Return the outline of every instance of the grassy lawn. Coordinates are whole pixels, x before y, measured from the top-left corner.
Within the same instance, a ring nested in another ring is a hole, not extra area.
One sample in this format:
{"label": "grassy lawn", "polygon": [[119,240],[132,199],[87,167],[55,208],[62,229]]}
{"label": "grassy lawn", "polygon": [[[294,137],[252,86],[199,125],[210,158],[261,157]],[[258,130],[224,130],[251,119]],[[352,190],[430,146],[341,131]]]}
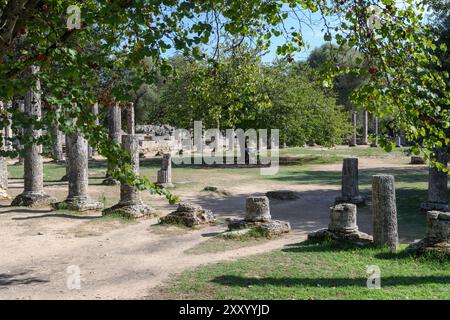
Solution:
{"label": "grassy lawn", "polygon": [[306,148],[294,148],[280,149],[280,156],[305,155],[314,155],[329,156],[333,155],[346,156],[373,157],[405,156],[406,153],[409,148],[397,148],[391,152],[387,152],[381,148],[375,148],[358,147],[354,148],[344,148],[346,149],[332,148],[327,149],[325,148],[320,149]]}
{"label": "grassy lawn", "polygon": [[[402,252],[393,255],[382,249],[366,248],[336,247],[331,244],[313,244],[305,242],[286,247],[284,249],[231,262],[221,263],[186,272],[172,280],[169,285],[160,289],[158,294],[165,298],[184,299],[450,299],[450,260],[412,257]],[[367,266],[377,265],[381,271],[381,289],[367,289]]]}

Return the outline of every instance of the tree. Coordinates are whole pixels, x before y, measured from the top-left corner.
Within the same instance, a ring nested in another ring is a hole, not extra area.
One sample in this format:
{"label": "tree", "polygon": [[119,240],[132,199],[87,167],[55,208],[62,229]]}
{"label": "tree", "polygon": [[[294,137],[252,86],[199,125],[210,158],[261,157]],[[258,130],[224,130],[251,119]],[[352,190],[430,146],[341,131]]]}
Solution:
{"label": "tree", "polygon": [[[437,146],[450,143],[445,131],[449,128],[448,111],[449,92],[444,79],[448,75],[429,68],[430,63],[440,63],[434,52],[444,50],[444,46],[437,46],[428,24],[423,18],[424,4],[413,0],[406,0],[404,6],[397,6],[394,0],[329,2],[304,0],[257,0],[177,1],[155,0],[132,1],[124,0],[89,0],[79,1],[57,0],[2,0],[0,6],[0,100],[7,101],[16,96],[22,96],[31,87],[38,77],[46,84],[51,104],[60,105],[62,118],[57,113],[40,121],[15,115],[18,125],[43,127],[57,118],[62,130],[82,132],[108,160],[116,163],[119,170],[115,173],[120,180],[127,176],[127,155],[117,146],[108,144],[106,133],[93,125],[93,118],[88,111],[91,105],[101,97],[106,108],[111,101],[131,101],[132,92],[138,90],[142,84],[153,79],[154,73],[145,66],[144,58],[151,58],[163,76],[171,73],[171,66],[165,58],[169,49],[199,59],[203,58],[202,47],[218,48],[222,34],[230,34],[235,40],[232,47],[242,44],[252,44],[263,49],[268,48],[273,36],[285,36],[287,42],[277,47],[277,53],[288,57],[304,46],[300,31],[287,29],[283,22],[289,18],[289,10],[294,14],[303,9],[322,14],[326,31],[325,40],[335,39],[341,48],[356,48],[364,56],[354,68],[329,70],[326,81],[331,84],[334,77],[344,74],[368,77],[367,83],[360,87],[354,97],[354,103],[380,115],[389,114],[398,118],[397,125],[414,141],[421,139],[424,150],[429,153]],[[134,68],[135,74],[131,82],[121,82],[101,93],[96,90],[99,72]],[[82,28],[66,28],[67,8],[76,4],[81,10]],[[128,175],[140,188],[150,188],[162,192],[145,179]],[[26,73],[32,65],[39,66],[41,71],[36,77]],[[329,19],[341,18],[334,32],[330,27]],[[8,114],[3,111],[0,124],[6,126]]]}

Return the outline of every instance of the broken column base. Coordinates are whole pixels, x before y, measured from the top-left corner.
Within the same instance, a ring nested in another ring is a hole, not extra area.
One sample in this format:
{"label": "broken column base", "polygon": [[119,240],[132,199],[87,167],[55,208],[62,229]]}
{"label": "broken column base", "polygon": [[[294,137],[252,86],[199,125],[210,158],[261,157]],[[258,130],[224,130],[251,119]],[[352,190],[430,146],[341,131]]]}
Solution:
{"label": "broken column base", "polygon": [[365,233],[361,232],[357,230],[356,231],[348,232],[332,231],[328,229],[322,229],[308,234],[308,240],[316,242],[331,241],[329,240],[340,242],[347,242],[359,245],[370,245],[373,241],[373,237]]}
{"label": "broken column base", "polygon": [[112,177],[108,177],[102,181],[102,185],[111,186],[119,185],[120,184],[119,181]]}
{"label": "broken column base", "polygon": [[422,254],[430,252],[439,252],[446,253],[450,254],[450,240],[441,240],[434,238],[430,237],[426,237],[426,238],[416,241],[410,244],[404,251],[412,253]]}
{"label": "broken column base", "polygon": [[444,203],[432,202],[427,201],[422,203],[420,209],[421,211],[426,213],[430,211],[439,211],[446,212],[450,211],[450,206],[448,203]]}
{"label": "broken column base", "polygon": [[405,251],[416,253],[435,252],[439,252],[450,253],[450,212],[431,211],[427,213],[427,234],[425,238],[414,242],[407,247]]}
{"label": "broken column base", "polygon": [[295,200],[299,199],[299,195],[296,192],[288,190],[279,190],[275,191],[270,191],[265,194],[269,199],[278,200]]}
{"label": "broken column base", "polygon": [[57,201],[56,198],[52,197],[44,192],[25,192],[19,195],[12,201],[11,206],[17,207],[21,206],[26,207],[33,207],[33,208],[50,206],[51,205]]}
{"label": "broken column base", "polygon": [[113,215],[119,215],[125,218],[132,219],[136,219],[155,215],[154,209],[149,206],[142,203],[140,204],[122,204],[118,204],[113,206],[102,211],[102,216]]}
{"label": "broken column base", "polygon": [[426,160],[422,157],[418,156],[412,156],[411,159],[410,164],[415,165],[422,165],[426,164]]}
{"label": "broken column base", "polygon": [[335,204],[339,204],[348,203],[358,205],[365,205],[365,198],[362,196],[348,197],[340,196],[335,198]]}
{"label": "broken column base", "polygon": [[239,236],[245,235],[252,232],[253,230],[259,233],[263,236],[268,237],[279,236],[286,233],[289,233],[291,229],[290,223],[285,221],[273,220],[266,222],[257,222],[242,220],[231,220],[228,224],[228,231],[224,235],[225,237],[232,238],[234,235]]}
{"label": "broken column base", "polygon": [[65,201],[53,204],[52,205],[53,209],[58,210],[67,210],[83,212],[86,211],[97,211],[103,209],[103,204],[99,202],[95,201],[94,201],[88,197],[75,197],[70,199],[66,199]]}
{"label": "broken column base", "polygon": [[166,216],[161,218],[161,223],[166,224],[174,224],[183,225],[189,227],[211,224],[215,222],[215,217],[211,210],[204,209],[200,206],[189,203],[180,203],[176,211],[172,212]]}

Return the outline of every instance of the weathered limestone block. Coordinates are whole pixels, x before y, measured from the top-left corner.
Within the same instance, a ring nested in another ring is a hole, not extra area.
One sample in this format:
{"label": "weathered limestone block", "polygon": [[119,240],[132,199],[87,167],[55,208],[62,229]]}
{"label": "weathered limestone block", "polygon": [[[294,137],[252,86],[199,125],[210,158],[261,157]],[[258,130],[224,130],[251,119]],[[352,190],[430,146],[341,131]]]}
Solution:
{"label": "weathered limestone block", "polygon": [[239,234],[247,232],[249,233],[254,230],[264,237],[278,236],[291,231],[291,227],[289,222],[274,220],[271,219],[270,210],[270,205],[268,197],[264,196],[253,196],[246,199],[246,216],[244,220],[230,220],[228,223],[228,230],[224,235],[231,238],[236,230],[247,230],[238,232]]}
{"label": "weathered limestone block", "polygon": [[179,224],[191,227],[210,224],[215,222],[215,217],[212,211],[204,209],[201,206],[185,202],[181,202],[183,203],[179,203],[177,210],[162,218],[161,219],[161,223],[170,224]]}
{"label": "weathered limestone block", "polygon": [[308,234],[308,240],[315,241],[322,241],[329,240],[349,242],[362,245],[366,245],[372,243],[372,238],[370,235],[360,232],[357,225],[357,206],[350,203],[342,203],[334,206],[330,208],[330,222],[328,228],[319,230]]}
{"label": "weathered limestone block", "polygon": [[330,208],[330,223],[328,229],[332,231],[347,233],[351,233],[357,231],[358,231],[357,222],[357,207],[352,204],[340,204]]}
{"label": "weathered limestone block", "polygon": [[92,200],[88,195],[88,147],[87,142],[80,133],[77,133],[67,139],[70,151],[68,160],[69,168],[68,172],[69,190],[67,199],[64,201],[53,205],[53,209],[64,209],[84,212],[82,211],[99,210],[103,209],[103,204]]}
{"label": "weathered limestone block", "polygon": [[264,196],[251,196],[246,199],[246,215],[245,220],[252,222],[267,222],[271,221],[270,206],[268,197]]}
{"label": "weathered limestone block", "polygon": [[[448,201],[448,173],[440,170],[436,167],[430,166],[429,171],[428,197],[427,201],[421,204],[421,210],[426,212],[434,210],[443,211],[450,211],[450,207]],[[443,148],[440,150],[436,150],[434,156],[435,160],[446,166],[448,162],[447,148]]]}
{"label": "weathered limestone block", "polygon": [[[11,205],[14,206],[40,207],[49,205],[57,201],[56,199],[45,193],[43,187],[43,162],[41,154],[41,146],[36,144],[32,144],[25,147],[24,170],[24,189],[23,193],[19,195],[12,201]],[[25,111],[29,116],[33,116],[39,119],[42,113],[41,105],[40,83],[38,79],[34,88],[28,92],[25,98]],[[25,134],[37,138],[41,136],[41,131],[30,127],[25,130]],[[32,74],[36,74],[39,72],[39,68],[33,66],[31,69]]]}
{"label": "weathered limestone block", "polygon": [[359,205],[363,205],[365,203],[365,199],[360,195],[359,190],[358,164],[358,158],[346,158],[343,160],[342,179],[342,188],[341,195],[335,199],[335,204],[344,203],[351,203]]}
{"label": "weathered limestone block", "polygon": [[450,213],[448,212],[431,211],[427,213],[427,232],[425,238],[421,240],[414,242],[408,246],[406,250],[409,251],[421,253],[428,251],[437,251],[450,253]]}
{"label": "weathered limestone block", "polygon": [[422,157],[418,156],[413,156],[412,155],[410,164],[415,165],[421,165],[426,164],[426,160]]}
{"label": "weathered limestone block", "polygon": [[[103,211],[103,215],[117,214],[129,218],[139,218],[151,215],[155,212],[151,207],[144,204],[140,196],[139,191],[136,187],[125,182],[120,187],[120,202],[114,206]],[[131,155],[131,160],[132,174],[139,175],[139,138],[135,135],[126,135],[122,137],[123,143],[123,148]]]}
{"label": "weathered limestone block", "polygon": [[162,161],[161,170],[158,171],[157,176],[157,185],[166,188],[173,187],[172,180],[172,172],[171,155],[172,154],[168,153],[163,155]]}
{"label": "weathered limestone block", "polygon": [[378,246],[388,246],[392,251],[396,251],[399,245],[398,240],[397,213],[395,187],[394,177],[389,175],[375,175],[372,179],[372,204],[373,226],[373,234],[374,244]]}
{"label": "weathered limestone block", "polygon": [[218,187],[210,186],[206,186],[202,191],[214,193],[221,195],[228,196],[232,193],[224,189]]}
{"label": "weathered limestone block", "polygon": [[287,190],[278,190],[276,191],[270,191],[266,193],[266,195],[269,199],[280,200],[297,200],[299,197],[297,193],[293,191]]}

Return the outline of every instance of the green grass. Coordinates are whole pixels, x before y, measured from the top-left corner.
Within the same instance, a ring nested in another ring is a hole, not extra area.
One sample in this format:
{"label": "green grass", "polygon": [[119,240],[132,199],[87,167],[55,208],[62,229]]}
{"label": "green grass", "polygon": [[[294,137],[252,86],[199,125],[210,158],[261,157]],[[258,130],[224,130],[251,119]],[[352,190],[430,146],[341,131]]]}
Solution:
{"label": "green grass", "polygon": [[[367,248],[336,247],[331,244],[313,244],[305,242],[285,247],[284,249],[235,261],[200,267],[177,276],[170,284],[160,289],[158,294],[165,298],[184,299],[450,299],[450,260],[436,259],[409,256],[403,252],[392,254],[383,249]],[[367,266],[377,265],[381,270],[381,289],[367,289]]]}
{"label": "green grass", "polygon": [[197,255],[212,253],[216,253],[239,249],[245,247],[256,246],[265,243],[270,240],[266,238],[249,238],[245,240],[239,239],[226,239],[219,237],[214,237],[203,242],[194,247],[189,249],[185,251],[186,254]]}
{"label": "green grass", "polygon": [[381,148],[363,148],[355,147],[357,148],[336,149],[332,148],[328,149],[322,149],[300,148],[289,148],[280,150],[280,156],[295,155],[318,155],[322,156],[326,155],[330,156],[332,155],[349,156],[372,157],[377,157],[400,156],[405,156],[405,154],[410,148],[397,148],[391,152],[387,152]]}

